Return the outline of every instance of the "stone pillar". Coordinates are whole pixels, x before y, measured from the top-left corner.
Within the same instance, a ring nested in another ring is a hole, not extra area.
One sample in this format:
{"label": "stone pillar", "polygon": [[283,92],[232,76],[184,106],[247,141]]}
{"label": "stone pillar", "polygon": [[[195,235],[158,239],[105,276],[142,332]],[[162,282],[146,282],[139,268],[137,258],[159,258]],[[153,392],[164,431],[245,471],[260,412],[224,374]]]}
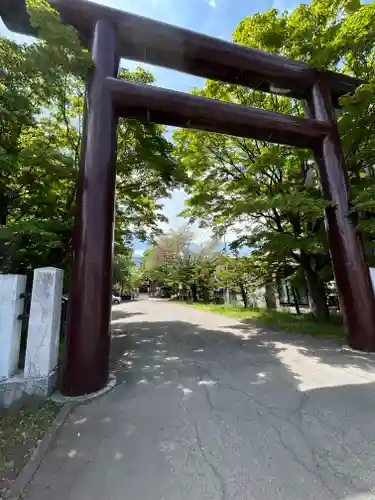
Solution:
{"label": "stone pillar", "polygon": [[61,316],[63,276],[63,271],[52,267],[35,269],[30,311],[24,374],[27,392],[47,395],[53,390],[56,380],[56,370],[58,362]]}
{"label": "stone pillar", "polygon": [[26,277],[21,275],[0,275],[0,378],[8,378],[15,373],[18,367],[21,335],[22,321],[18,319],[19,315],[23,313],[23,308],[24,300],[20,295],[25,293],[26,281]]}

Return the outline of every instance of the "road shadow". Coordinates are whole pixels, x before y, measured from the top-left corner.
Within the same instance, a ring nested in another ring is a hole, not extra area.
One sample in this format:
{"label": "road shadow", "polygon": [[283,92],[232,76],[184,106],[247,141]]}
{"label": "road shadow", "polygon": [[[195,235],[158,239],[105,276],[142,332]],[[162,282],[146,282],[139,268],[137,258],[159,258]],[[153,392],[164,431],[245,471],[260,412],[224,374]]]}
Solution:
{"label": "road shadow", "polygon": [[261,342],[254,342],[250,344],[247,338],[239,332],[238,336],[226,331],[209,330],[195,324],[181,321],[140,322],[131,320],[123,323],[117,323],[116,328],[112,336],[112,368],[116,370],[120,379],[126,379],[128,383],[137,382],[140,375],[152,379],[153,371],[162,372],[164,378],[173,379],[196,374],[197,365],[202,373],[207,373],[210,367],[219,363],[219,367],[230,369],[231,365],[247,364],[263,366],[269,363],[275,363],[274,356],[277,352],[277,348],[273,349]]}
{"label": "road shadow", "polygon": [[[230,364],[232,359],[238,357],[252,363],[252,366],[266,364],[270,362],[275,363],[282,353],[291,347],[301,355],[309,359],[316,364],[320,363],[336,368],[346,368],[363,371],[361,376],[370,380],[375,379],[375,354],[352,351],[334,340],[317,339],[308,335],[277,331],[271,328],[257,325],[248,321],[236,322],[228,328],[221,331],[205,329],[193,323],[179,321],[161,322],[136,321],[130,320],[123,323],[120,321],[112,325],[113,335],[112,364],[120,363],[124,353],[130,352],[148,366],[150,361],[165,358],[167,353],[169,358],[189,359],[192,363],[203,359],[205,363],[216,362],[220,358],[222,364]],[[126,314],[120,318],[127,318],[141,313]],[[139,366],[135,361],[133,370]]]}
{"label": "road shadow", "polygon": [[[342,352],[337,344],[293,334],[281,333],[253,325],[236,323],[228,327],[213,330],[185,321],[132,321],[124,323],[112,339],[112,369],[116,372],[118,383],[125,383],[122,397],[134,397],[142,389],[153,391],[157,388],[167,386],[185,399],[193,397],[195,392],[204,390],[213,412],[220,419],[221,406],[232,398],[236,403],[236,412],[242,404],[245,413],[248,404],[269,427],[282,447],[288,450],[296,469],[294,481],[298,482],[300,474],[310,474],[325,494],[319,498],[354,498],[372,490],[375,485],[375,428],[372,421],[375,414],[374,383],[344,368],[362,369],[371,377],[375,363],[364,355]],[[299,365],[294,361],[296,357],[306,357],[306,362]],[[233,415],[234,422],[245,417]]]}
{"label": "road shadow", "polygon": [[[152,320],[145,305],[145,315],[130,315],[116,319],[112,337],[112,369],[116,371],[118,386],[103,396],[75,407],[50,446],[25,496],[29,500],[104,499],[141,498],[197,500],[203,498],[274,500],[278,499],[331,500],[374,500],[375,427],[372,420],[375,413],[374,382],[368,382],[340,363],[327,364],[323,362],[324,353],[315,359],[305,354],[304,349],[316,349],[319,342],[238,323],[227,318],[191,313],[184,321]],[[181,308],[172,307],[163,313],[172,317],[187,317]]]}
{"label": "road shadow", "polygon": [[111,322],[117,321],[118,320],[123,319],[142,314],[141,312],[130,312],[122,310],[112,309],[111,314]]}

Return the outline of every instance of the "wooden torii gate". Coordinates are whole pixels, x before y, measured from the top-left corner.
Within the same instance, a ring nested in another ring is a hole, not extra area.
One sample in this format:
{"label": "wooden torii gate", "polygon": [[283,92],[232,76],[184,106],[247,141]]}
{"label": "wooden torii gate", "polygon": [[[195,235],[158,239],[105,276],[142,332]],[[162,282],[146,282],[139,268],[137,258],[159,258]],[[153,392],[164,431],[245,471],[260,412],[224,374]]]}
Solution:
{"label": "wooden torii gate", "polygon": [[[324,198],[334,203],[325,213],[330,252],[349,345],[353,348],[366,351],[375,351],[375,300],[368,268],[355,229],[348,218],[349,198],[343,153],[334,112],[339,97],[356,89],[360,82],[352,78],[331,72],[318,71],[310,65],[210,37],[82,0],[50,0],[50,4],[60,13],[62,21],[75,27],[86,45],[91,46],[95,70],[88,85],[82,157],[78,187],[73,271],[70,293],[67,338],[67,354],[62,379],[63,394],[74,396],[97,391],[107,384],[109,369],[112,247],[115,189],[116,145],[116,123],[119,116],[138,119],[148,119],[157,123],[210,131],[312,149],[318,166]],[[203,77],[271,92],[283,89],[283,93],[305,101],[308,118],[300,118],[121,80],[117,79],[120,57],[146,62]],[[26,34],[37,34],[30,26],[24,0],[1,0],[0,15],[10,30]]]}

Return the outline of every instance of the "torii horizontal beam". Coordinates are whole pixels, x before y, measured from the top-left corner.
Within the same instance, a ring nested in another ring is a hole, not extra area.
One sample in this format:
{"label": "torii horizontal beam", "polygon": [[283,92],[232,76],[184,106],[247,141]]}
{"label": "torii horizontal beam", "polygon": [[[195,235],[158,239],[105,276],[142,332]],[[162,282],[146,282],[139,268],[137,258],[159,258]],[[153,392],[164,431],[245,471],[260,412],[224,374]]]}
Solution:
{"label": "torii horizontal beam", "polygon": [[[64,23],[73,25],[77,29],[86,45],[90,46],[95,23],[99,20],[109,21],[116,26],[118,56],[165,67],[201,77],[240,85],[265,91],[280,89],[287,89],[288,95],[299,98],[307,97],[312,85],[323,79],[330,88],[334,104],[337,104],[338,98],[346,93],[354,91],[362,81],[340,74],[328,71],[318,71],[311,65],[222,40],[133,14],[104,6],[85,0],[50,0],[50,4],[58,10]],[[25,5],[25,0],[0,0],[0,15],[10,30],[26,34],[35,34],[35,30],[30,25]]]}
{"label": "torii horizontal beam", "polygon": [[230,103],[152,86],[140,84],[114,78],[107,78],[106,83],[112,94],[116,111],[121,116],[174,126],[227,134],[242,137],[253,138],[270,142],[307,148],[313,148],[320,143],[330,130],[330,126],[325,123],[312,119],[301,118],[275,112],[271,112],[248,106]]}

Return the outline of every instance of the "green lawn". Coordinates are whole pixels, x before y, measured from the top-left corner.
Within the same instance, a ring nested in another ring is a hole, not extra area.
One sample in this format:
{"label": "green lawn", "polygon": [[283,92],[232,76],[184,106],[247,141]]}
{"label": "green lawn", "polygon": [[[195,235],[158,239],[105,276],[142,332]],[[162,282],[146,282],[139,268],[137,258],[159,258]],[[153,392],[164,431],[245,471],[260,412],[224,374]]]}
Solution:
{"label": "green lawn", "polygon": [[311,314],[303,314],[299,315],[292,313],[282,311],[261,309],[246,309],[234,306],[194,304],[191,304],[191,306],[197,308],[208,311],[221,314],[241,320],[253,320],[257,323],[285,331],[292,332],[303,333],[322,338],[330,338],[344,340],[345,336],[341,316],[333,314],[328,322],[317,322]]}

